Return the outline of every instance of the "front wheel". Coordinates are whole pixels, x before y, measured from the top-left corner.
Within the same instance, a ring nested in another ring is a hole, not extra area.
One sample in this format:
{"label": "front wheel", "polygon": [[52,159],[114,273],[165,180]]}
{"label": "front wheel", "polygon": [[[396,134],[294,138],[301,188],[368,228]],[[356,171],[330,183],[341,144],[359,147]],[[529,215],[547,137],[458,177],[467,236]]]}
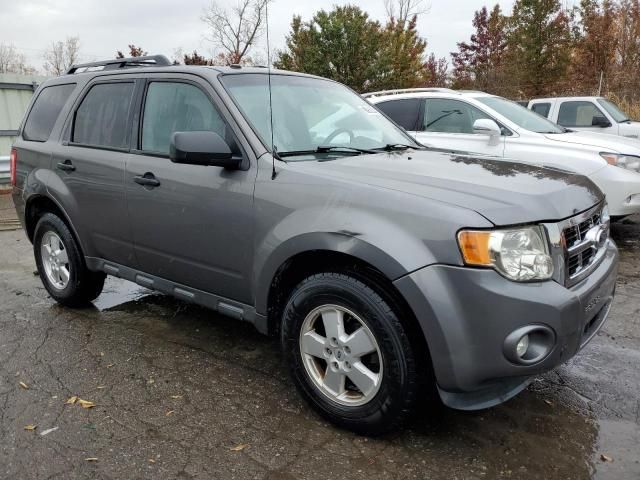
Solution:
{"label": "front wheel", "polygon": [[322,273],[308,277],[294,289],[284,310],[282,322],[282,347],[296,386],[309,403],[323,416],[337,425],[362,434],[373,435],[380,434],[398,427],[406,420],[412,409],[418,390],[416,359],[405,329],[390,305],[368,285],[349,275],[337,273]]}
{"label": "front wheel", "polygon": [[33,245],[37,268],[41,279],[50,296],[59,303],[66,306],[82,306],[95,299],[102,291],[106,275],[101,272],[88,271],[78,245],[66,224],[59,217],[52,213],[46,213],[39,220],[35,229]]}

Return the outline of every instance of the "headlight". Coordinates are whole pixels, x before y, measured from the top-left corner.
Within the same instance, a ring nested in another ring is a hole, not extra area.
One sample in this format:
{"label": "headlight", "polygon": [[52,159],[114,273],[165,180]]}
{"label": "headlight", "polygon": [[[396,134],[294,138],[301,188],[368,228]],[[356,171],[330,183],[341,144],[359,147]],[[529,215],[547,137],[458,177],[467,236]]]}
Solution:
{"label": "headlight", "polygon": [[601,223],[605,224],[608,229],[611,222],[610,217],[609,211],[607,202],[605,203],[601,212]]}
{"label": "headlight", "polygon": [[486,231],[470,230],[463,230],[458,233],[458,242],[465,264],[472,266],[492,267],[507,278],[516,281],[548,280],[553,276],[553,264],[548,248],[544,232],[540,226],[527,227]]}
{"label": "headlight", "polygon": [[640,172],[640,157],[638,156],[626,155],[610,153],[600,153],[601,157],[606,160],[608,164],[616,166],[630,170]]}

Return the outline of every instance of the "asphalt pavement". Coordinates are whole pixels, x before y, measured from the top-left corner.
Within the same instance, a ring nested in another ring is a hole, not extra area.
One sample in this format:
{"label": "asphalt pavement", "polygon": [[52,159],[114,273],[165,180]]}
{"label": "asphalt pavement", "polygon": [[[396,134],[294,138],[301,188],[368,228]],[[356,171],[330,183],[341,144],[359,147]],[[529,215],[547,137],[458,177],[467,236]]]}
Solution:
{"label": "asphalt pavement", "polygon": [[32,247],[21,230],[0,232],[0,478],[5,479],[193,479],[495,479],[640,479],[640,218],[630,218],[612,228],[623,254],[615,302],[607,324],[590,344],[569,363],[537,379],[525,392],[503,405],[485,411],[460,412],[425,403],[408,429],[378,438],[361,437],[337,429],[320,419],[297,395],[280,356],[276,340],[259,335],[251,326],[158,294],[121,280],[109,279],[105,291],[90,309],[72,310],[57,306],[48,296],[35,273]]}

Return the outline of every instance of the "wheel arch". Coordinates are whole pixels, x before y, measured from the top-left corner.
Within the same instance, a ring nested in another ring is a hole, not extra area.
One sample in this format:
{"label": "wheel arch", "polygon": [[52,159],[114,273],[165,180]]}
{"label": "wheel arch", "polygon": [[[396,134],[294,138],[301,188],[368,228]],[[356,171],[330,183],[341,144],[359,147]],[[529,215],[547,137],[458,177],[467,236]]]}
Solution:
{"label": "wheel arch", "polygon": [[410,305],[394,284],[391,277],[379,267],[364,259],[354,255],[334,250],[320,249],[300,251],[283,261],[275,271],[270,280],[266,294],[266,307],[269,335],[279,335],[282,312],[292,290],[303,280],[312,274],[329,271],[348,274],[363,282],[375,291],[390,304],[407,330],[408,335],[419,356],[425,360],[426,370],[432,371],[431,359],[428,341],[425,337],[417,317]]}
{"label": "wheel arch", "polygon": [[80,249],[80,252],[83,257],[84,249],[79,237],[68,215],[62,207],[57,202],[47,195],[39,194],[34,194],[27,199],[25,206],[25,229],[29,240],[33,243],[36,225],[41,217],[46,213],[52,213],[56,215],[67,225]]}

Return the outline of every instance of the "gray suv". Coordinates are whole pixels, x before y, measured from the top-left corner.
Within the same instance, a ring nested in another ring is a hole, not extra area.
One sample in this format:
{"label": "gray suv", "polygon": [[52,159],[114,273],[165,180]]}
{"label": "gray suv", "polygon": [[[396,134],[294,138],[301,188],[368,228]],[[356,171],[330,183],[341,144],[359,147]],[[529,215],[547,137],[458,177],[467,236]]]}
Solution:
{"label": "gray suv", "polygon": [[45,82],[34,97],[12,151],[14,201],[33,249],[42,282],[53,299],[71,308],[85,304],[100,295],[106,275],[117,276],[253,324],[262,333],[280,336],[285,361],[301,394],[320,413],[338,425],[365,434],[378,434],[404,423],[430,388],[451,408],[471,410],[489,407],[511,398],[526,387],[533,377],[570,359],[595,335],[607,317],[614,294],[618,253],[608,234],[609,220],[603,194],[584,176],[458,152],[431,150],[419,145],[381,112],[343,85],[318,77],[260,68],[171,66],[162,56],[75,65],[66,75]]}

